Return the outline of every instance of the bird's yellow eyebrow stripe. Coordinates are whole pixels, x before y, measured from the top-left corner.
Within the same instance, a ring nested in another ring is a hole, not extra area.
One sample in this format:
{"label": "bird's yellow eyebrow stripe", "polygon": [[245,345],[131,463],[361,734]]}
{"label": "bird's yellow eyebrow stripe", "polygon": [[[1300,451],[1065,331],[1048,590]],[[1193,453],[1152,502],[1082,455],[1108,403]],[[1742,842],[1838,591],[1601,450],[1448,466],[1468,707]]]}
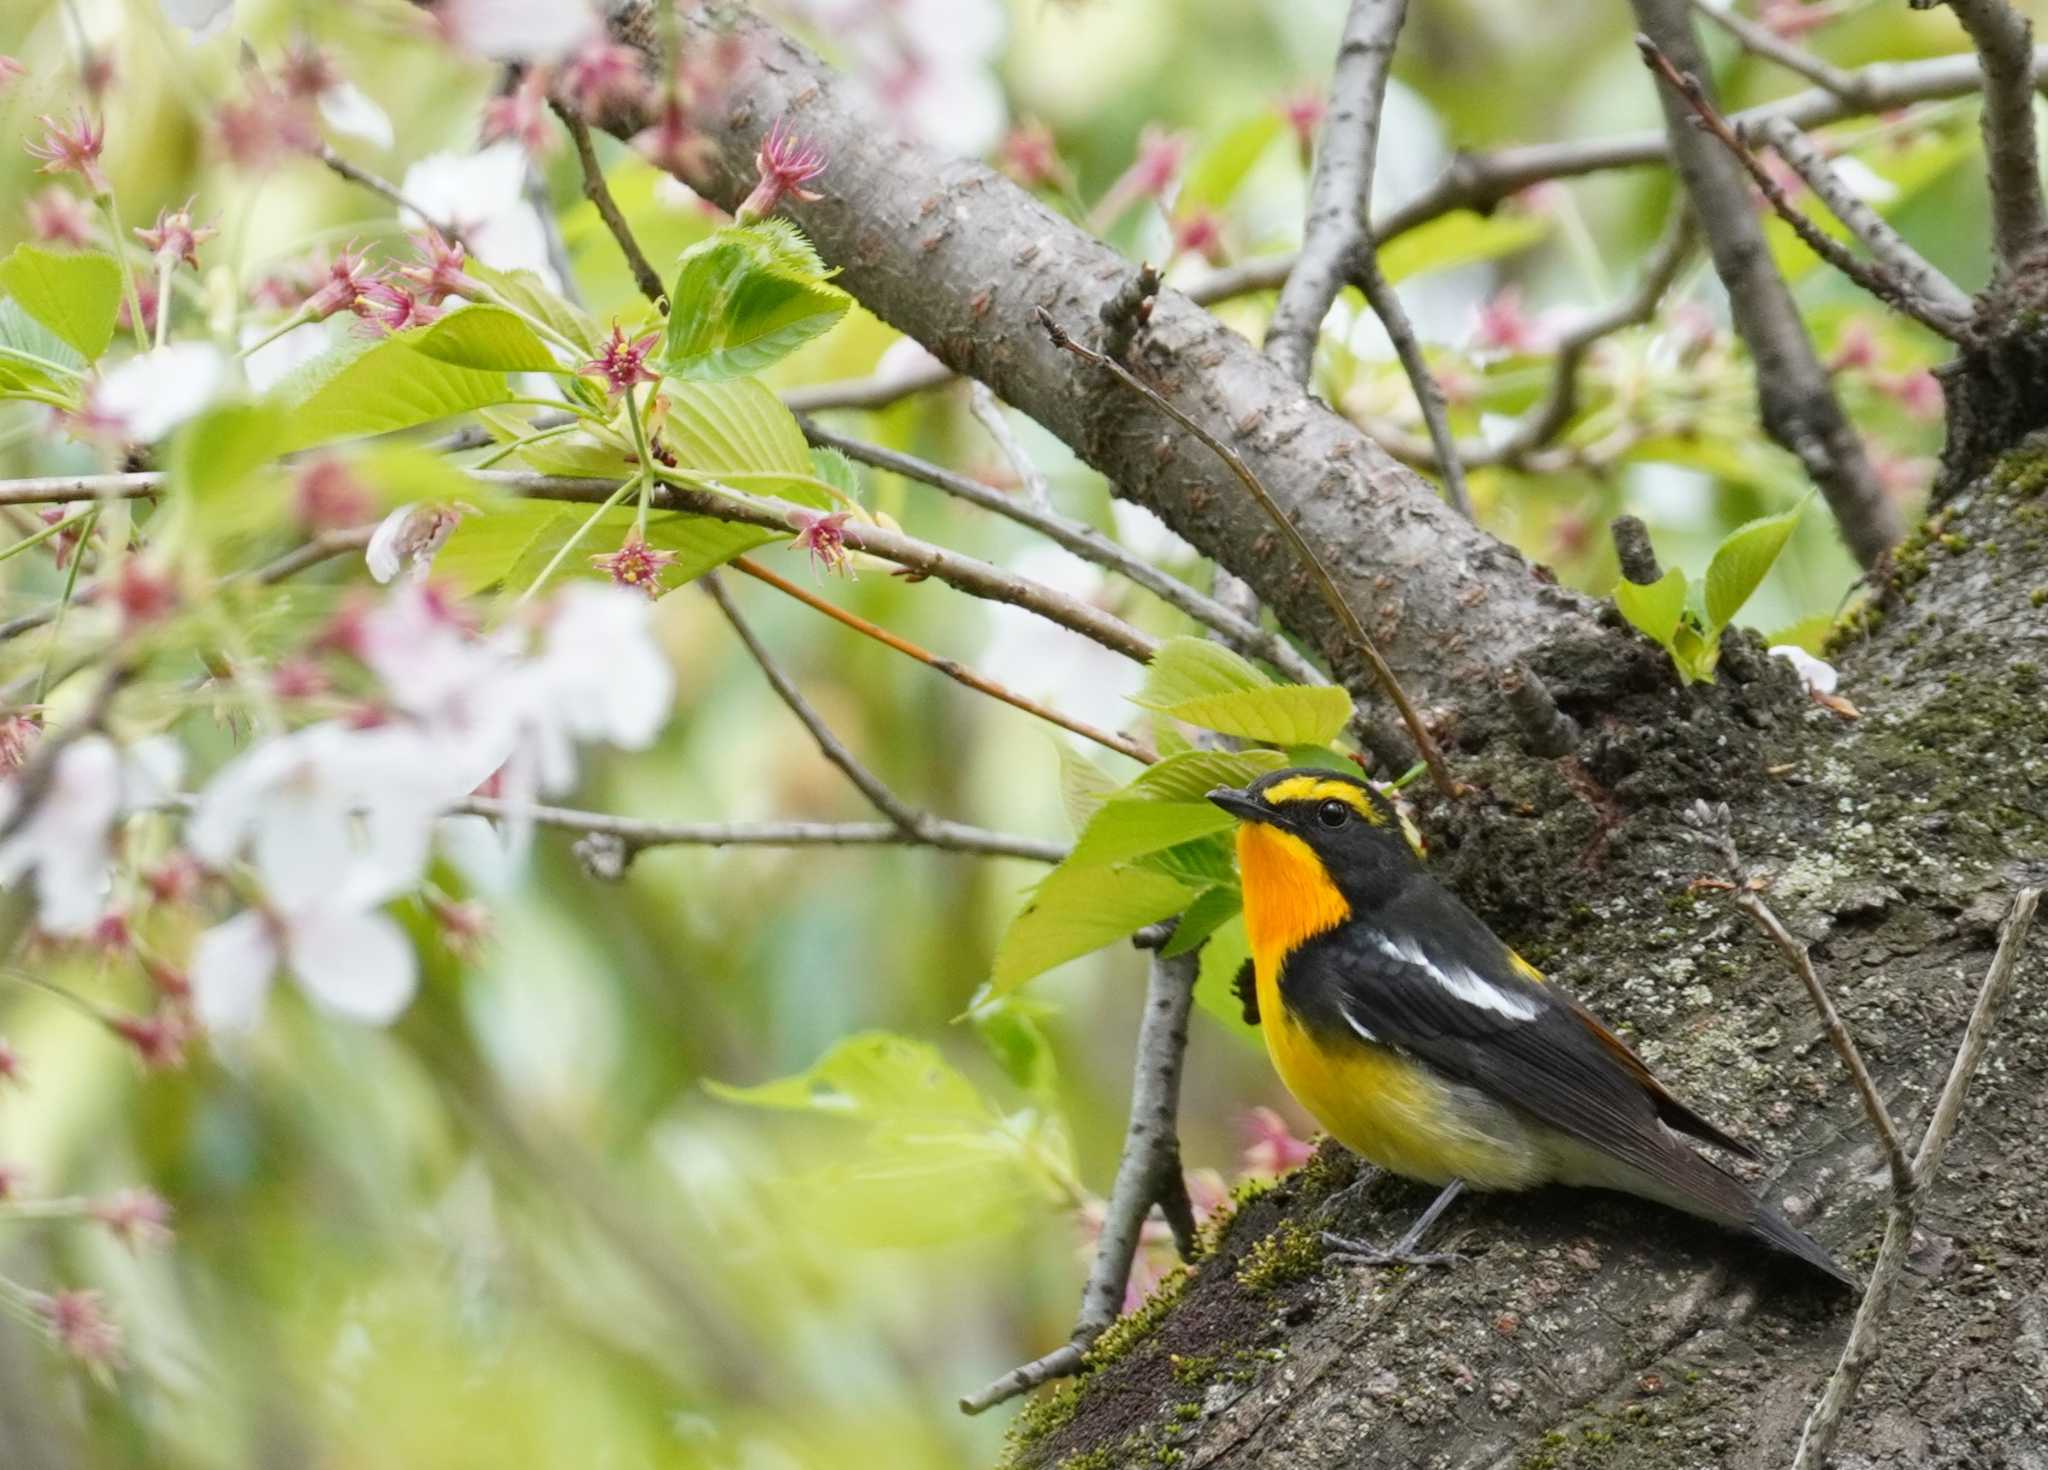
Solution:
{"label": "bird's yellow eyebrow stripe", "polygon": [[1350,806],[1372,825],[1384,825],[1385,818],[1362,789],[1350,781],[1303,775],[1289,778],[1265,789],[1261,794],[1263,800],[1271,807],[1295,801],[1339,800]]}

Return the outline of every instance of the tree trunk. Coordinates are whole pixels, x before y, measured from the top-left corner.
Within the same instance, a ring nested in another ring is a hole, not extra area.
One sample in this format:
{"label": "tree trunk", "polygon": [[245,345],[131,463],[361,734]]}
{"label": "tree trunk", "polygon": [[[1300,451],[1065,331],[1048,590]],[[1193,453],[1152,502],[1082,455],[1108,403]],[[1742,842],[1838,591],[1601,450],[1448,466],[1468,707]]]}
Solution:
{"label": "tree trunk", "polygon": [[[1770,901],[1804,938],[1911,1139],[1945,1074],[2013,887],[2048,874],[2048,449],[2015,437],[2040,421],[2036,344],[2002,348],[1949,471],[1931,520],[1894,553],[1877,609],[1844,632],[1837,656],[1860,721],[1822,710],[1751,635],[1730,633],[1717,685],[1680,688],[1664,655],[1627,631],[1612,609],[1551,585],[1516,552],[1446,511],[1432,491],[1199,308],[1168,291],[1130,351],[1132,366],[1240,449],[1317,545],[1411,690],[1454,711],[1455,767],[1478,794],[1422,812],[1437,872],[1521,951],[1625,1031],[1678,1094],[1769,1153],[1767,1190],[1853,1268],[1867,1265],[1881,1231],[1887,1180],[1857,1101],[1784,959],[1717,896],[1688,888],[1717,865],[1678,819],[1696,797],[1730,804],[1743,857],[1774,877]],[[1854,1300],[1740,1240],[1655,1206],[1588,1190],[1467,1199],[1438,1237],[1473,1258],[1447,1271],[1355,1269],[1323,1262],[1317,1229],[1388,1240],[1428,1201],[1425,1189],[1385,1179],[1337,1199],[1356,1165],[1327,1144],[1315,1162],[1239,1208],[1177,1298],[1113,1331],[1087,1374],[1025,1411],[1012,1455],[1019,1466],[1568,1467],[1783,1466],[1842,1346]],[[803,48],[744,14],[729,103],[712,131],[722,158],[699,186],[729,206],[751,185],[753,148],[778,116],[828,152],[830,196],[793,213],[857,297],[957,369],[980,376],[1254,589],[1371,701],[1305,575],[1228,475],[1184,435],[1055,352],[1031,319],[1040,304],[1084,336],[1134,267],[987,170],[895,142]],[[2048,986],[2037,940],[1922,1218],[1922,1238],[1839,1450],[1841,1465],[2047,1467]],[[1573,757],[1530,757],[1489,675],[1517,658],[1530,663],[1586,733]],[[651,45],[641,6],[617,15],[620,34]]]}

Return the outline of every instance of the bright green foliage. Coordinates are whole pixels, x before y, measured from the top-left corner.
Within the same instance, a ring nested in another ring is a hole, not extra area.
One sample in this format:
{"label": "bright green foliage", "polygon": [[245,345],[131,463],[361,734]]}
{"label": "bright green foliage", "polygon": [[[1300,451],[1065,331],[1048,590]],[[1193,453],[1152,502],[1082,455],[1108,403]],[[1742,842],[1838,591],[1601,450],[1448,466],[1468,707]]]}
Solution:
{"label": "bright green foliage", "polygon": [[848,309],[851,298],[828,282],[830,273],[793,226],[773,218],[757,224],[727,227],[684,253],[673,292],[661,368],[672,379],[718,380],[760,372],[833,326]]}
{"label": "bright green foliage", "polygon": [[513,395],[502,371],[488,371],[436,360],[419,352],[411,345],[416,333],[401,333],[376,342],[348,339],[273,388],[269,400],[287,411],[288,428],[281,448],[290,452],[341,439],[407,429],[501,402]]}
{"label": "bright green foliage", "polygon": [[471,257],[464,262],[464,273],[485,284],[501,304],[540,322],[585,351],[587,357],[595,358],[604,335],[588,315],[548,286],[530,270],[497,270]]}
{"label": "bright green foliage", "polygon": [[88,360],[95,359],[109,346],[116,324],[122,291],[119,267],[112,256],[98,252],[56,252],[23,242],[0,265],[0,286],[32,317]]}
{"label": "bright green foliage", "polygon": [[1339,687],[1279,685],[1239,656],[1208,640],[1185,637],[1167,640],[1148,667],[1146,682],[1134,701],[1145,708],[1228,735],[1285,745],[1328,743],[1350,721],[1353,706],[1349,695]]}
{"label": "bright green foliage", "polygon": [[429,358],[461,367],[503,372],[519,371],[560,372],[565,368],[528,323],[512,310],[494,305],[470,305],[455,311],[407,338],[415,351]]}
{"label": "bright green foliage", "polygon": [[1799,517],[1803,504],[1790,510],[1748,522],[1732,531],[1716,548],[1703,583],[1690,587],[1681,569],[1668,568],[1658,582],[1645,585],[1623,580],[1613,590],[1617,606],[1634,627],[1666,649],[1685,682],[1712,682],[1718,661],[1720,634],[1751,597],[1781,553]]}
{"label": "bright green foliage", "polygon": [[32,317],[16,300],[0,299],[0,397],[63,395],[68,398],[75,395],[77,381],[87,364],[77,351]]}
{"label": "bright green foliage", "polygon": [[1062,864],[1036,886],[1024,908],[1008,927],[997,953],[990,983],[999,995],[1045,971],[1128,936],[1140,928],[1179,913],[1195,895],[1195,888],[1159,872],[1138,865],[1112,869]]}
{"label": "bright green foliage", "polygon": [[1174,213],[1183,218],[1205,211],[1220,211],[1234,199],[1248,174],[1287,126],[1277,111],[1267,110],[1259,113],[1223,133],[1192,161],[1174,199]]}
{"label": "bright green foliage", "polygon": [[1499,212],[1488,215],[1459,211],[1439,217],[1398,236],[1379,251],[1382,272],[1391,284],[1426,273],[1505,258],[1530,248],[1549,237],[1551,223],[1541,215]]}

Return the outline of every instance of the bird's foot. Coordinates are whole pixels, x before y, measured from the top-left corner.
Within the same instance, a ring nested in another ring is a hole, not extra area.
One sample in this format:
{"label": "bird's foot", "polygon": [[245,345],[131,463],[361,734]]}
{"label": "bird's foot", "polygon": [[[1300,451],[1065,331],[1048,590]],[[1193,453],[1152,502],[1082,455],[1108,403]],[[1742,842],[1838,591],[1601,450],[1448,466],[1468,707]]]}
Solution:
{"label": "bird's foot", "polygon": [[1445,1267],[1466,1262],[1469,1258],[1457,1252],[1417,1250],[1414,1241],[1405,1239],[1388,1248],[1382,1248],[1371,1243],[1325,1231],[1319,1237],[1332,1257],[1351,1263],[1374,1266],[1408,1265]]}

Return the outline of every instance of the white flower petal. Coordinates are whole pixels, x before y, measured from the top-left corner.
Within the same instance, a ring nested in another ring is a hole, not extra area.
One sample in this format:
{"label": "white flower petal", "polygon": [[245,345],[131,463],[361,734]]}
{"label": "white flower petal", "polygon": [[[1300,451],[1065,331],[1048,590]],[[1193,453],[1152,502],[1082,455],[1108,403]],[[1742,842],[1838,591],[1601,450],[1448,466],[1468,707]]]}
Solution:
{"label": "white flower petal", "polygon": [[71,937],[81,935],[92,929],[105,912],[113,873],[103,845],[95,850],[60,847],[49,848],[42,854],[36,870],[37,924],[51,935]]}
{"label": "white flower petal", "polygon": [[391,120],[383,109],[352,83],[343,81],[320,94],[318,105],[321,116],[331,131],[341,135],[360,139],[380,149],[391,149],[395,140]]}
{"label": "white flower petal", "polygon": [[393,511],[378,525],[365,549],[365,564],[372,576],[378,583],[389,583],[399,574],[403,564],[402,546],[411,518],[420,507],[409,503]]}
{"label": "white flower petal", "polygon": [[121,801],[124,812],[163,805],[177,795],[184,768],[184,751],[172,738],[159,735],[134,742],[123,751]]}
{"label": "white flower petal", "polygon": [[225,28],[233,13],[234,0],[160,0],[162,10],[169,21],[196,39],[203,39]]}
{"label": "white flower petal", "polygon": [[397,1018],[414,994],[417,982],[417,959],[402,929],[387,915],[334,909],[296,916],[288,928],[289,958],[294,975],[308,995],[326,1009],[363,1024],[384,1025]]}
{"label": "white flower petal", "polygon": [[1795,645],[1778,645],[1768,648],[1769,655],[1782,658],[1791,663],[1811,693],[1834,694],[1839,680],[1838,671],[1831,665]]}
{"label": "white flower petal", "polygon": [[443,0],[436,15],[445,32],[456,45],[477,55],[499,61],[559,61],[580,48],[594,33],[597,21],[589,8],[578,0]]}
{"label": "white flower petal", "polygon": [[[242,362],[250,390],[259,394],[267,392],[299,368],[323,355],[330,347],[330,329],[323,323],[306,323],[247,353]],[[257,324],[248,324],[241,329],[241,345],[247,349],[263,337],[265,329]]]}
{"label": "white flower petal", "polygon": [[123,433],[134,442],[155,442],[175,427],[208,407],[228,380],[229,364],[226,356],[208,342],[175,343],[125,360],[106,373],[89,391],[92,410],[119,422]]}
{"label": "white flower petal", "polygon": [[278,962],[276,940],[269,920],[256,910],[245,911],[204,932],[195,945],[189,972],[195,1011],[202,1024],[212,1032],[243,1032],[253,1029],[261,1017],[268,986]]}

